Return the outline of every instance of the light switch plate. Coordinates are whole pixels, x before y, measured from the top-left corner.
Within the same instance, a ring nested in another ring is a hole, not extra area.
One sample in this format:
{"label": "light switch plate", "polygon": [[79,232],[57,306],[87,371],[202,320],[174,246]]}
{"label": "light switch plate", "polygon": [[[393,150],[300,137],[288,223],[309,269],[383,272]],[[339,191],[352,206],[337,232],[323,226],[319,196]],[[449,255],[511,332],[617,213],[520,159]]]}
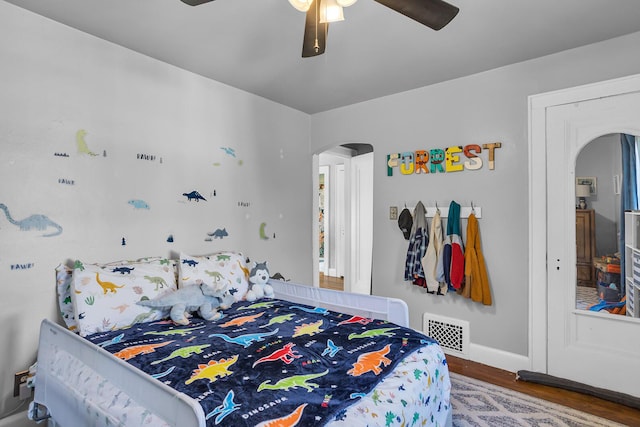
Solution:
{"label": "light switch plate", "polygon": [[398,207],[396,206],[391,206],[390,208],[389,215],[389,219],[392,220],[397,220],[398,218]]}

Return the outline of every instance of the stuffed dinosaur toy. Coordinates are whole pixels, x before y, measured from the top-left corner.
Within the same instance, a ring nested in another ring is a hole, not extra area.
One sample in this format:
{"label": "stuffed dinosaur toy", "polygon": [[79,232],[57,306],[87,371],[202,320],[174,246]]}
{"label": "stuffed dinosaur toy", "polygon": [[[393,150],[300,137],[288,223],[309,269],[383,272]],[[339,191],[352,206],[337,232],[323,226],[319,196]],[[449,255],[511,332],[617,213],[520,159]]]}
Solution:
{"label": "stuffed dinosaur toy", "polygon": [[251,302],[264,297],[271,298],[275,295],[272,286],[267,283],[270,277],[267,262],[259,263],[255,263],[249,273],[250,288],[245,296],[246,300]]}
{"label": "stuffed dinosaur toy", "polygon": [[170,318],[176,323],[182,325],[189,325],[188,314],[195,311],[205,320],[217,320],[223,316],[217,309],[226,309],[230,307],[234,301],[233,296],[226,292],[226,289],[218,290],[214,290],[204,284],[200,285],[190,285],[152,300],[143,300],[136,303],[139,305],[159,309],[170,309]]}

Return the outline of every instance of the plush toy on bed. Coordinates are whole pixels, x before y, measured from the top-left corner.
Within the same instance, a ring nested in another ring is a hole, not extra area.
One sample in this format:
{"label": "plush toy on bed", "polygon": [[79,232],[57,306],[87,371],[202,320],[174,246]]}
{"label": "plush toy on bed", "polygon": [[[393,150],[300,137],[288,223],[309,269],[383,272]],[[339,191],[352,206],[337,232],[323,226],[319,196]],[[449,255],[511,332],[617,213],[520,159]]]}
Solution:
{"label": "plush toy on bed", "polygon": [[246,294],[245,299],[251,302],[264,297],[271,298],[275,295],[272,286],[267,283],[270,277],[267,262],[262,263],[254,263],[253,267],[250,271],[249,276],[250,288]]}
{"label": "plush toy on bed", "polygon": [[176,323],[182,325],[189,325],[188,313],[195,311],[205,320],[217,320],[223,316],[217,309],[226,309],[230,307],[234,301],[233,296],[226,292],[226,289],[218,290],[213,290],[208,285],[190,285],[152,300],[143,300],[136,303],[139,305],[160,309],[170,309],[170,317]]}

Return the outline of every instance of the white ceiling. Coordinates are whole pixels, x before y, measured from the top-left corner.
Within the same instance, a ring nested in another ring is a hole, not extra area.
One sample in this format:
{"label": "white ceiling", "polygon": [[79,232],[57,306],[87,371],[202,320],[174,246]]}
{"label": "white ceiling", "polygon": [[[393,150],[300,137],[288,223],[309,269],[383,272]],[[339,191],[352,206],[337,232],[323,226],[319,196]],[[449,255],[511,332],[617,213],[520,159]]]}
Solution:
{"label": "white ceiling", "polygon": [[315,113],[471,74],[635,32],[640,30],[640,0],[449,0],[461,10],[448,26],[436,32],[372,0],[361,0],[345,10],[345,21],[330,25],[326,54],[313,58],[300,58],[305,15],[292,7],[287,0],[220,0],[194,7],[189,6],[178,0],[5,0],[14,4],[93,35],[204,76],[308,113]]}

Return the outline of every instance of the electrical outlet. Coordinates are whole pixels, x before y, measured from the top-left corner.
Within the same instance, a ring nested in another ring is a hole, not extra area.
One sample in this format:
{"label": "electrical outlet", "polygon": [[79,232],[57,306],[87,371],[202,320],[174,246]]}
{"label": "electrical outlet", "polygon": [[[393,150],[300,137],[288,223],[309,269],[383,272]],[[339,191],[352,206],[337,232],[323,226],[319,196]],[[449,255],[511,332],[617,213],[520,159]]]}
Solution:
{"label": "electrical outlet", "polygon": [[19,400],[24,400],[33,398],[32,397],[33,389],[25,382],[25,383],[20,385],[20,389]]}
{"label": "electrical outlet", "polygon": [[396,206],[391,206],[390,208],[389,219],[392,220],[397,220],[398,218],[398,207]]}
{"label": "electrical outlet", "polygon": [[21,396],[21,387],[26,387],[27,385],[27,380],[29,376],[29,370],[26,370],[15,373],[14,380],[14,392],[12,396],[17,397]]}

